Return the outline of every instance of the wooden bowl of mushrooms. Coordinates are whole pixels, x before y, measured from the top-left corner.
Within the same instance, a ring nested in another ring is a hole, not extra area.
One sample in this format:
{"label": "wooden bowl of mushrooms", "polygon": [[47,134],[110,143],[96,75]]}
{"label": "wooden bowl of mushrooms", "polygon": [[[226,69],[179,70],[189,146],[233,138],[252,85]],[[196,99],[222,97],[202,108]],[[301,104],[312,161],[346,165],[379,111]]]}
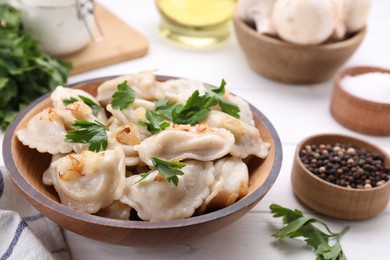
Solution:
{"label": "wooden bowl of mushrooms", "polygon": [[[69,87],[59,87],[31,104],[19,114],[6,131],[3,146],[4,161],[12,179],[31,203],[46,216],[62,227],[89,238],[105,242],[130,246],[156,246],[164,244],[181,243],[204,236],[217,231],[237,220],[255,206],[271,188],[279,173],[282,159],[282,150],[279,138],[273,126],[261,112],[237,96],[224,92],[223,80],[218,91],[213,87],[202,82],[155,75],[151,70],[140,73],[115,77],[99,78],[75,84]],[[205,109],[202,113],[191,113],[201,106]],[[224,108],[217,110],[218,104],[223,104]]]}
{"label": "wooden bowl of mushrooms", "polygon": [[377,146],[360,139],[340,134],[320,134],[305,138],[297,146],[293,165],[291,178],[293,191],[298,199],[314,210],[325,215],[341,219],[357,220],[366,219],[377,215],[384,210],[388,203],[390,195],[390,158],[388,154]]}
{"label": "wooden bowl of mushrooms", "polygon": [[296,84],[307,84],[325,81],[332,77],[337,69],[349,59],[357,49],[364,38],[366,32],[365,21],[368,12],[370,1],[366,0],[356,2],[348,1],[331,1],[327,0],[315,1],[298,0],[294,1],[281,0],[271,1],[241,0],[238,4],[233,16],[234,27],[239,44],[251,68],[265,77],[278,81]]}

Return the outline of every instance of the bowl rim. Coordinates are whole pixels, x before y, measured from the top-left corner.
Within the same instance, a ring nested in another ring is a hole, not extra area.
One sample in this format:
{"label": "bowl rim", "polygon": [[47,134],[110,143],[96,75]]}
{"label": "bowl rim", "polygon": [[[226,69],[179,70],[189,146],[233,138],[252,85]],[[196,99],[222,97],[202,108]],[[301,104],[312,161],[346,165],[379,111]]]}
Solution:
{"label": "bowl rim", "polygon": [[[130,229],[165,229],[195,225],[213,221],[223,217],[231,215],[248,206],[254,203],[260,198],[264,197],[270,189],[278,177],[282,163],[282,148],[281,141],[274,127],[267,117],[255,107],[248,102],[253,113],[257,115],[261,121],[265,124],[269,131],[273,141],[275,154],[271,169],[263,184],[251,194],[229,206],[209,213],[188,218],[165,221],[159,221],[153,222],[145,221],[123,220],[113,219],[90,214],[74,210],[45,196],[33,188],[23,177],[18,170],[12,158],[11,144],[14,133],[19,123],[28,112],[36,105],[49,97],[52,91],[38,98],[23,109],[18,114],[8,127],[4,135],[3,150],[3,157],[5,165],[10,176],[14,183],[28,196],[32,199],[44,205],[54,211],[66,216],[99,225]],[[119,76],[117,75],[93,78],[65,85],[68,87],[72,87],[96,81],[105,81]],[[156,75],[156,80],[163,80],[177,78],[172,76]]]}
{"label": "bowl rim", "polygon": [[[342,93],[349,98],[358,103],[367,105],[368,104],[374,107],[390,109],[390,103],[377,102],[367,99],[362,98],[352,94],[343,88],[340,83],[344,77],[348,76],[352,76],[364,74],[372,72],[379,72],[386,73],[390,74],[390,69],[384,67],[372,66],[356,65],[358,66],[351,66],[340,69],[336,74],[334,81],[334,88],[336,88]],[[332,94],[332,98],[334,98],[333,96]]]}
{"label": "bowl rim", "polygon": [[335,133],[323,133],[321,134],[317,134],[309,136],[300,141],[297,146],[295,151],[294,160],[307,176],[316,180],[320,183],[329,187],[333,189],[341,191],[354,192],[358,192],[360,193],[377,191],[382,189],[386,189],[390,184],[390,180],[387,181],[382,185],[378,187],[374,187],[369,189],[365,189],[349,188],[340,186],[329,182],[324,180],[317,176],[306,168],[303,163],[299,155],[301,149],[305,143],[310,143],[311,140],[321,137],[324,138],[336,138],[339,140],[353,140],[358,142],[363,143],[378,150],[386,161],[390,162],[390,155],[384,150],[378,146],[365,140],[352,136],[343,134]]}
{"label": "bowl rim", "polygon": [[237,7],[233,14],[233,22],[238,24],[240,28],[242,28],[245,32],[253,37],[273,45],[277,45],[281,47],[289,48],[299,50],[306,50],[337,49],[344,48],[356,42],[362,41],[366,33],[367,29],[367,24],[361,29],[356,32],[352,33],[351,36],[346,39],[333,42],[325,42],[320,44],[312,45],[301,45],[292,43],[264,34],[259,33],[248,25],[240,16]]}

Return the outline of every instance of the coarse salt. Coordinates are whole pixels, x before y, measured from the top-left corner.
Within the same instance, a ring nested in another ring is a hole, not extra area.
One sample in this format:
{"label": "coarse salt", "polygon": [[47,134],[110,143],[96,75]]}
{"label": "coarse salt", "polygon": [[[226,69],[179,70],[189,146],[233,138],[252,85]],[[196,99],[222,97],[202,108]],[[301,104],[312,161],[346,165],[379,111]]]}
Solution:
{"label": "coarse salt", "polygon": [[352,76],[346,76],[341,80],[340,85],[344,90],[357,97],[367,100],[375,102],[384,103],[390,104],[390,73],[376,72],[372,72],[368,73],[365,73]]}

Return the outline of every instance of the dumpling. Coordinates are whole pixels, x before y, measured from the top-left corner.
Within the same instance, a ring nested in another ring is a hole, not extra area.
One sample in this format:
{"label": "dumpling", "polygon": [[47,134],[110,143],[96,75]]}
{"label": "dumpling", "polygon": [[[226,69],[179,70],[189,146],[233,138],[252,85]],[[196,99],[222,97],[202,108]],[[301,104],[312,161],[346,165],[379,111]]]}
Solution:
{"label": "dumpling", "polygon": [[103,217],[116,219],[125,220],[129,220],[130,216],[131,207],[130,206],[119,201],[116,201],[112,203],[112,204],[105,208],[98,211],[96,215]]}
{"label": "dumpling", "polygon": [[114,118],[124,125],[135,124],[139,127],[141,135],[141,140],[142,140],[151,135],[145,126],[142,126],[138,123],[140,120],[145,121],[145,115],[147,110],[155,110],[155,104],[149,101],[140,99],[135,99],[134,103],[129,106],[128,108],[120,110],[121,109],[114,109],[111,104],[106,106],[107,111],[111,113]]}
{"label": "dumpling", "polygon": [[21,142],[25,145],[33,149],[37,149],[39,152],[43,153],[47,152],[51,154],[68,153],[72,151],[72,144],[65,142],[65,136],[67,131],[61,118],[57,114],[55,109],[51,108],[48,108],[35,115],[28,123],[26,128],[17,131],[16,135]]}
{"label": "dumpling", "polygon": [[125,166],[135,166],[139,164],[140,160],[138,156],[138,152],[133,147],[141,142],[141,137],[139,132],[139,128],[134,124],[131,123],[130,125],[123,125],[117,128],[113,129],[110,133],[108,140],[108,145],[107,149],[111,149],[112,151],[116,147],[120,147],[124,151],[125,157]]}
{"label": "dumpling", "polygon": [[168,182],[159,175],[158,171],[152,171],[143,181],[137,182],[142,178],[138,175],[131,176],[127,179],[123,195],[120,201],[130,206],[135,209],[142,220],[151,221],[162,221],[185,218],[191,217],[194,213],[196,208],[200,207],[205,199],[210,193],[210,188],[214,181],[214,168],[212,162],[203,162],[191,160],[186,162],[186,166],[181,169],[184,175],[178,176],[179,181],[178,186]]}
{"label": "dumpling", "polygon": [[[73,209],[88,213],[95,213],[102,208],[107,207],[122,196],[125,182],[125,155],[119,147],[114,150],[107,150],[102,152],[96,153],[89,151],[84,151],[80,154],[70,154],[51,163],[50,167],[45,171],[43,180],[45,184],[53,184],[60,198],[61,203]],[[51,179],[46,175],[51,174]]]}
{"label": "dumpling", "polygon": [[[69,128],[76,120],[82,120],[93,121],[97,120],[104,124],[108,121],[107,120],[104,109],[99,109],[94,115],[92,108],[88,105],[82,101],[82,99],[78,96],[82,96],[87,98],[94,102],[95,104],[99,105],[99,102],[91,95],[83,90],[70,88],[65,88],[59,85],[53,92],[50,96],[54,107],[59,115],[63,120],[65,124],[65,126]],[[77,99],[78,100],[69,104],[65,105],[63,101],[71,98]]]}
{"label": "dumpling", "polygon": [[244,196],[248,193],[248,184],[249,174],[247,165],[240,158],[234,157],[227,157],[218,160],[214,165],[215,169],[214,175],[215,177],[215,181],[210,195],[206,199],[199,212],[203,212],[207,209],[218,209],[226,207],[231,205]]}
{"label": "dumpling", "polygon": [[174,79],[172,80],[168,80],[164,82],[158,82],[158,88],[161,89],[164,98],[170,101],[174,101],[180,104],[185,104],[188,99],[197,89],[202,96],[205,92],[205,88],[202,83],[203,82],[184,79]]}
{"label": "dumpling", "polygon": [[153,71],[149,70],[134,74],[126,75],[115,78],[111,80],[106,81],[99,86],[97,90],[97,95],[96,99],[104,105],[108,105],[112,100],[112,96],[117,90],[117,86],[127,80],[127,84],[134,90],[136,98],[150,100],[159,99],[163,98],[160,88],[157,87],[156,83],[156,79]]}
{"label": "dumpling", "polygon": [[169,128],[144,140],[138,145],[133,148],[138,151],[140,159],[148,165],[153,165],[149,158],[156,157],[170,161],[179,161],[187,159],[193,159],[203,161],[211,161],[222,157],[230,152],[234,144],[234,135],[227,130],[220,128],[209,128],[205,125],[199,125],[184,129],[176,128]]}
{"label": "dumpling", "polygon": [[253,119],[253,114],[248,103],[240,97],[233,95],[229,94],[226,99],[239,107],[240,111],[239,113],[240,117],[240,120],[252,126],[255,126],[254,117]]}
{"label": "dumpling", "polygon": [[260,158],[266,158],[270,144],[265,142],[261,139],[260,134],[257,128],[246,123],[223,112],[215,110],[211,110],[205,121],[210,127],[217,127],[224,128],[228,130],[233,134],[235,138],[235,142],[230,152],[231,155],[241,158],[245,158],[252,154]]}

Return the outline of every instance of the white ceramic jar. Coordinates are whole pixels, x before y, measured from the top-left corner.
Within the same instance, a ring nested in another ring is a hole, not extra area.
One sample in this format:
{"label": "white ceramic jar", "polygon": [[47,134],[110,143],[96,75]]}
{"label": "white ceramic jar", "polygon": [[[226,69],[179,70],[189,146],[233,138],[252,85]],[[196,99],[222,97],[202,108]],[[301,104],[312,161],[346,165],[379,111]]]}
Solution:
{"label": "white ceramic jar", "polygon": [[81,49],[87,45],[92,37],[92,32],[95,25],[94,8],[94,4],[93,0],[19,0],[20,8],[22,11],[22,17],[25,31],[41,43],[43,50],[52,55],[57,56],[61,56],[75,52]]}

